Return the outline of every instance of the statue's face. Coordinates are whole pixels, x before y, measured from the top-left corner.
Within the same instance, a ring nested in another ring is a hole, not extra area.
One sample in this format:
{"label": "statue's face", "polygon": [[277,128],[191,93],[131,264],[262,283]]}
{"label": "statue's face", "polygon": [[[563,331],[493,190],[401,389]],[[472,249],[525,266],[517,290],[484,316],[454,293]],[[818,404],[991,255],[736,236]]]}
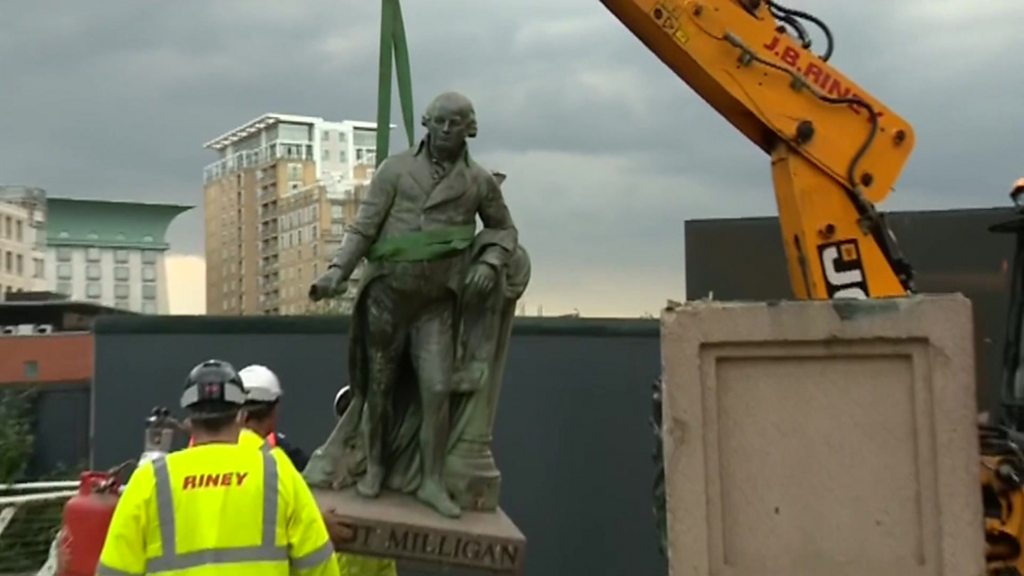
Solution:
{"label": "statue's face", "polygon": [[462,103],[451,99],[443,98],[436,102],[427,125],[432,144],[439,152],[448,153],[455,152],[461,149],[467,137],[470,126],[470,116]]}

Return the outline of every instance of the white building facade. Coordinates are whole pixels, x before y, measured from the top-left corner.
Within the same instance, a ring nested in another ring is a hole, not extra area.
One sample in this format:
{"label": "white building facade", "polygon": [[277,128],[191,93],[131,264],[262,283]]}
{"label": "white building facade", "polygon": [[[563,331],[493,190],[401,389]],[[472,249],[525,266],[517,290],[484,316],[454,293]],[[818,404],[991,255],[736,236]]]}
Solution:
{"label": "white building facade", "polygon": [[136,248],[115,248],[96,246],[59,246],[49,246],[46,275],[53,279],[51,290],[75,300],[89,301],[112,307],[148,314],[168,314],[167,280],[165,270],[163,250],[147,250]]}
{"label": "white building facade", "polygon": [[14,292],[40,291],[48,288],[45,273],[45,195],[40,189],[0,186],[0,300],[5,299],[7,294]]}

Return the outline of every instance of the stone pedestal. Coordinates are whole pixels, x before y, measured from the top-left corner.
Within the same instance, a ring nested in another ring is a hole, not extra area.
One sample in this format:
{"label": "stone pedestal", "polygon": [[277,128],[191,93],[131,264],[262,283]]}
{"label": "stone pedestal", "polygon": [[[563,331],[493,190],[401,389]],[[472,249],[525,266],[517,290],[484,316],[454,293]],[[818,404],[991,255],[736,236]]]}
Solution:
{"label": "stone pedestal", "polygon": [[864,301],[820,301],[769,303],[690,302],[662,313],[665,463],[670,574],[676,576],[792,576],[798,574],[827,574],[831,576],[977,576],[985,572],[974,374],[971,301],[957,295]]}
{"label": "stone pedestal", "polygon": [[500,508],[492,512],[464,512],[461,518],[452,519],[441,516],[411,496],[385,491],[376,499],[361,498],[353,489],[338,491],[313,489],[313,493],[322,510],[335,510],[355,531],[353,539],[337,550],[345,552],[409,561],[424,565],[462,567],[481,573],[496,574],[520,574],[525,560],[526,538]]}

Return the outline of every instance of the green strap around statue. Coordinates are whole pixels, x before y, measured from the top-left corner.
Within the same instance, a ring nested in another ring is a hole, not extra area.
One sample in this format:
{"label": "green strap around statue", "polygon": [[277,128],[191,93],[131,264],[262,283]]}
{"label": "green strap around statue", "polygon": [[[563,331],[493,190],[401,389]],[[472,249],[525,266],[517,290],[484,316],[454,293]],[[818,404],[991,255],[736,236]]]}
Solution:
{"label": "green strap around statue", "polygon": [[475,232],[475,224],[450,227],[414,232],[381,238],[370,247],[366,258],[371,261],[403,262],[412,261],[428,261],[448,256],[467,248],[473,243]]}
{"label": "green strap around statue", "polygon": [[388,157],[390,145],[390,129],[392,57],[396,65],[396,74],[404,125],[409,147],[413,147],[414,133],[413,102],[409,55],[399,0],[382,0],[379,65],[378,96],[376,143],[376,165],[378,166]]}

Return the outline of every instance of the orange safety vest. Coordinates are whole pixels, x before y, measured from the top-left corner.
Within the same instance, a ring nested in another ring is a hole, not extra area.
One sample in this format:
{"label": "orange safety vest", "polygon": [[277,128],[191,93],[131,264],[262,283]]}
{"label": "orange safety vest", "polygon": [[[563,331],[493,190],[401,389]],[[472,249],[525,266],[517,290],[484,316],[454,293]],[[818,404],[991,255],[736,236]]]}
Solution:
{"label": "orange safety vest", "polygon": [[[277,447],[276,434],[272,432],[265,439],[271,448]],[[194,446],[194,437],[190,437],[188,447],[190,448]]]}

